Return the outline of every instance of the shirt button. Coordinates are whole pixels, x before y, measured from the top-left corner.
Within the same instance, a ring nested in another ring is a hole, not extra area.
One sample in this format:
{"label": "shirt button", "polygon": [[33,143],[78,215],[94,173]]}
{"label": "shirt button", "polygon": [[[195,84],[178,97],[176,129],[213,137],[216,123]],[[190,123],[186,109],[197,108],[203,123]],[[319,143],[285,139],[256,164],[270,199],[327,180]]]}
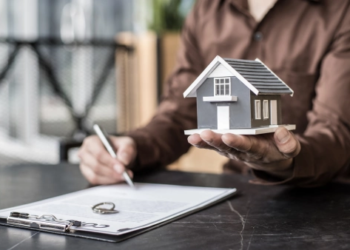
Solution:
{"label": "shirt button", "polygon": [[254,40],[257,41],[261,41],[263,37],[262,33],[260,32],[256,32],[254,35]]}

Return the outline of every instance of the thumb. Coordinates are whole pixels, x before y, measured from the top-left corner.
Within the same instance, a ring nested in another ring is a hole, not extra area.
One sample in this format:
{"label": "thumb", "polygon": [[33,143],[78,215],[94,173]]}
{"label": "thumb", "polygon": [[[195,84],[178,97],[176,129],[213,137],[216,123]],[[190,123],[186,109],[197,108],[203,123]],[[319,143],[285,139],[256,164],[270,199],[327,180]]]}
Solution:
{"label": "thumb", "polygon": [[127,138],[119,138],[115,141],[115,145],[117,150],[117,158],[121,163],[125,165],[125,166],[130,164],[134,159],[136,154],[136,149],[134,141],[130,138],[126,137]]}
{"label": "thumb", "polygon": [[288,157],[294,157],[298,155],[300,151],[301,148],[300,143],[292,132],[288,131],[285,127],[280,127],[275,131],[274,136],[274,140],[277,147],[282,154]]}

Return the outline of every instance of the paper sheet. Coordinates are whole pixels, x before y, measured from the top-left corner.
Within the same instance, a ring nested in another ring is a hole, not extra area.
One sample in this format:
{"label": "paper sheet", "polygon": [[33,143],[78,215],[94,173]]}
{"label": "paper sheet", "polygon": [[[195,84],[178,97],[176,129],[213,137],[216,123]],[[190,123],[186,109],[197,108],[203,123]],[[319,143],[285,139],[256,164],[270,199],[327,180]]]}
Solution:
{"label": "paper sheet", "polygon": [[[125,184],[121,184],[108,186],[100,186],[45,200],[17,207],[0,210],[0,217],[8,217],[9,213],[15,211],[38,215],[49,214],[55,215],[57,218],[65,220],[78,220],[87,223],[96,223],[110,226],[105,228],[85,227],[73,228],[78,231],[90,231],[114,235],[120,235],[151,226],[162,222],[211,203],[223,197],[228,196],[236,191],[236,189],[197,187],[155,184],[135,183],[136,189],[131,188]],[[96,204],[102,202],[113,202],[119,212],[115,214],[97,214],[92,211],[91,207]]]}

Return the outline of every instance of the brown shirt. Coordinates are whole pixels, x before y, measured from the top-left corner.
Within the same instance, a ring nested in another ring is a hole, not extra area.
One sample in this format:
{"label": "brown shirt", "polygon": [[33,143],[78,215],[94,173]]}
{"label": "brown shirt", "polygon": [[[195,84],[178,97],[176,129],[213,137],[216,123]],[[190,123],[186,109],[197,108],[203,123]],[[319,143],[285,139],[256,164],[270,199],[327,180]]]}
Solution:
{"label": "brown shirt", "polygon": [[[196,103],[195,98],[184,99],[182,94],[186,89],[211,61],[217,55],[230,58],[249,59],[259,58],[294,90],[294,97],[283,95],[283,123],[297,125],[296,132],[301,143],[301,153],[294,159],[292,176],[284,181],[273,178],[273,174],[254,170],[261,183],[291,183],[303,186],[312,186],[324,184],[334,178],[345,175],[350,161],[350,1],[346,0],[303,0],[279,0],[258,24],[248,11],[247,0],[199,0],[188,17],[183,29],[181,47],[178,53],[176,69],[168,81],[168,85],[156,115],[148,125],[130,133],[137,143],[140,168],[164,166],[174,161],[190,148],[183,130],[196,128]],[[225,166],[235,169],[243,169],[240,163],[231,161]]]}

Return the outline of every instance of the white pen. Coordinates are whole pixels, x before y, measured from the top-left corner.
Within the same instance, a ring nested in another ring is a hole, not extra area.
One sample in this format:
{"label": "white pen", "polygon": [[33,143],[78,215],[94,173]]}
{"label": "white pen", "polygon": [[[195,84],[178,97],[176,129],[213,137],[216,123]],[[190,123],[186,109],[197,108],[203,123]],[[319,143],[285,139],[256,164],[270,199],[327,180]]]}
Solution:
{"label": "white pen", "polygon": [[[95,124],[93,127],[93,128],[107,150],[112,157],[116,159],[117,157],[117,156],[108,138],[108,134],[104,131],[103,130],[99,125]],[[128,171],[124,171],[123,173],[123,177],[130,187],[135,188],[133,182],[127,172]]]}

